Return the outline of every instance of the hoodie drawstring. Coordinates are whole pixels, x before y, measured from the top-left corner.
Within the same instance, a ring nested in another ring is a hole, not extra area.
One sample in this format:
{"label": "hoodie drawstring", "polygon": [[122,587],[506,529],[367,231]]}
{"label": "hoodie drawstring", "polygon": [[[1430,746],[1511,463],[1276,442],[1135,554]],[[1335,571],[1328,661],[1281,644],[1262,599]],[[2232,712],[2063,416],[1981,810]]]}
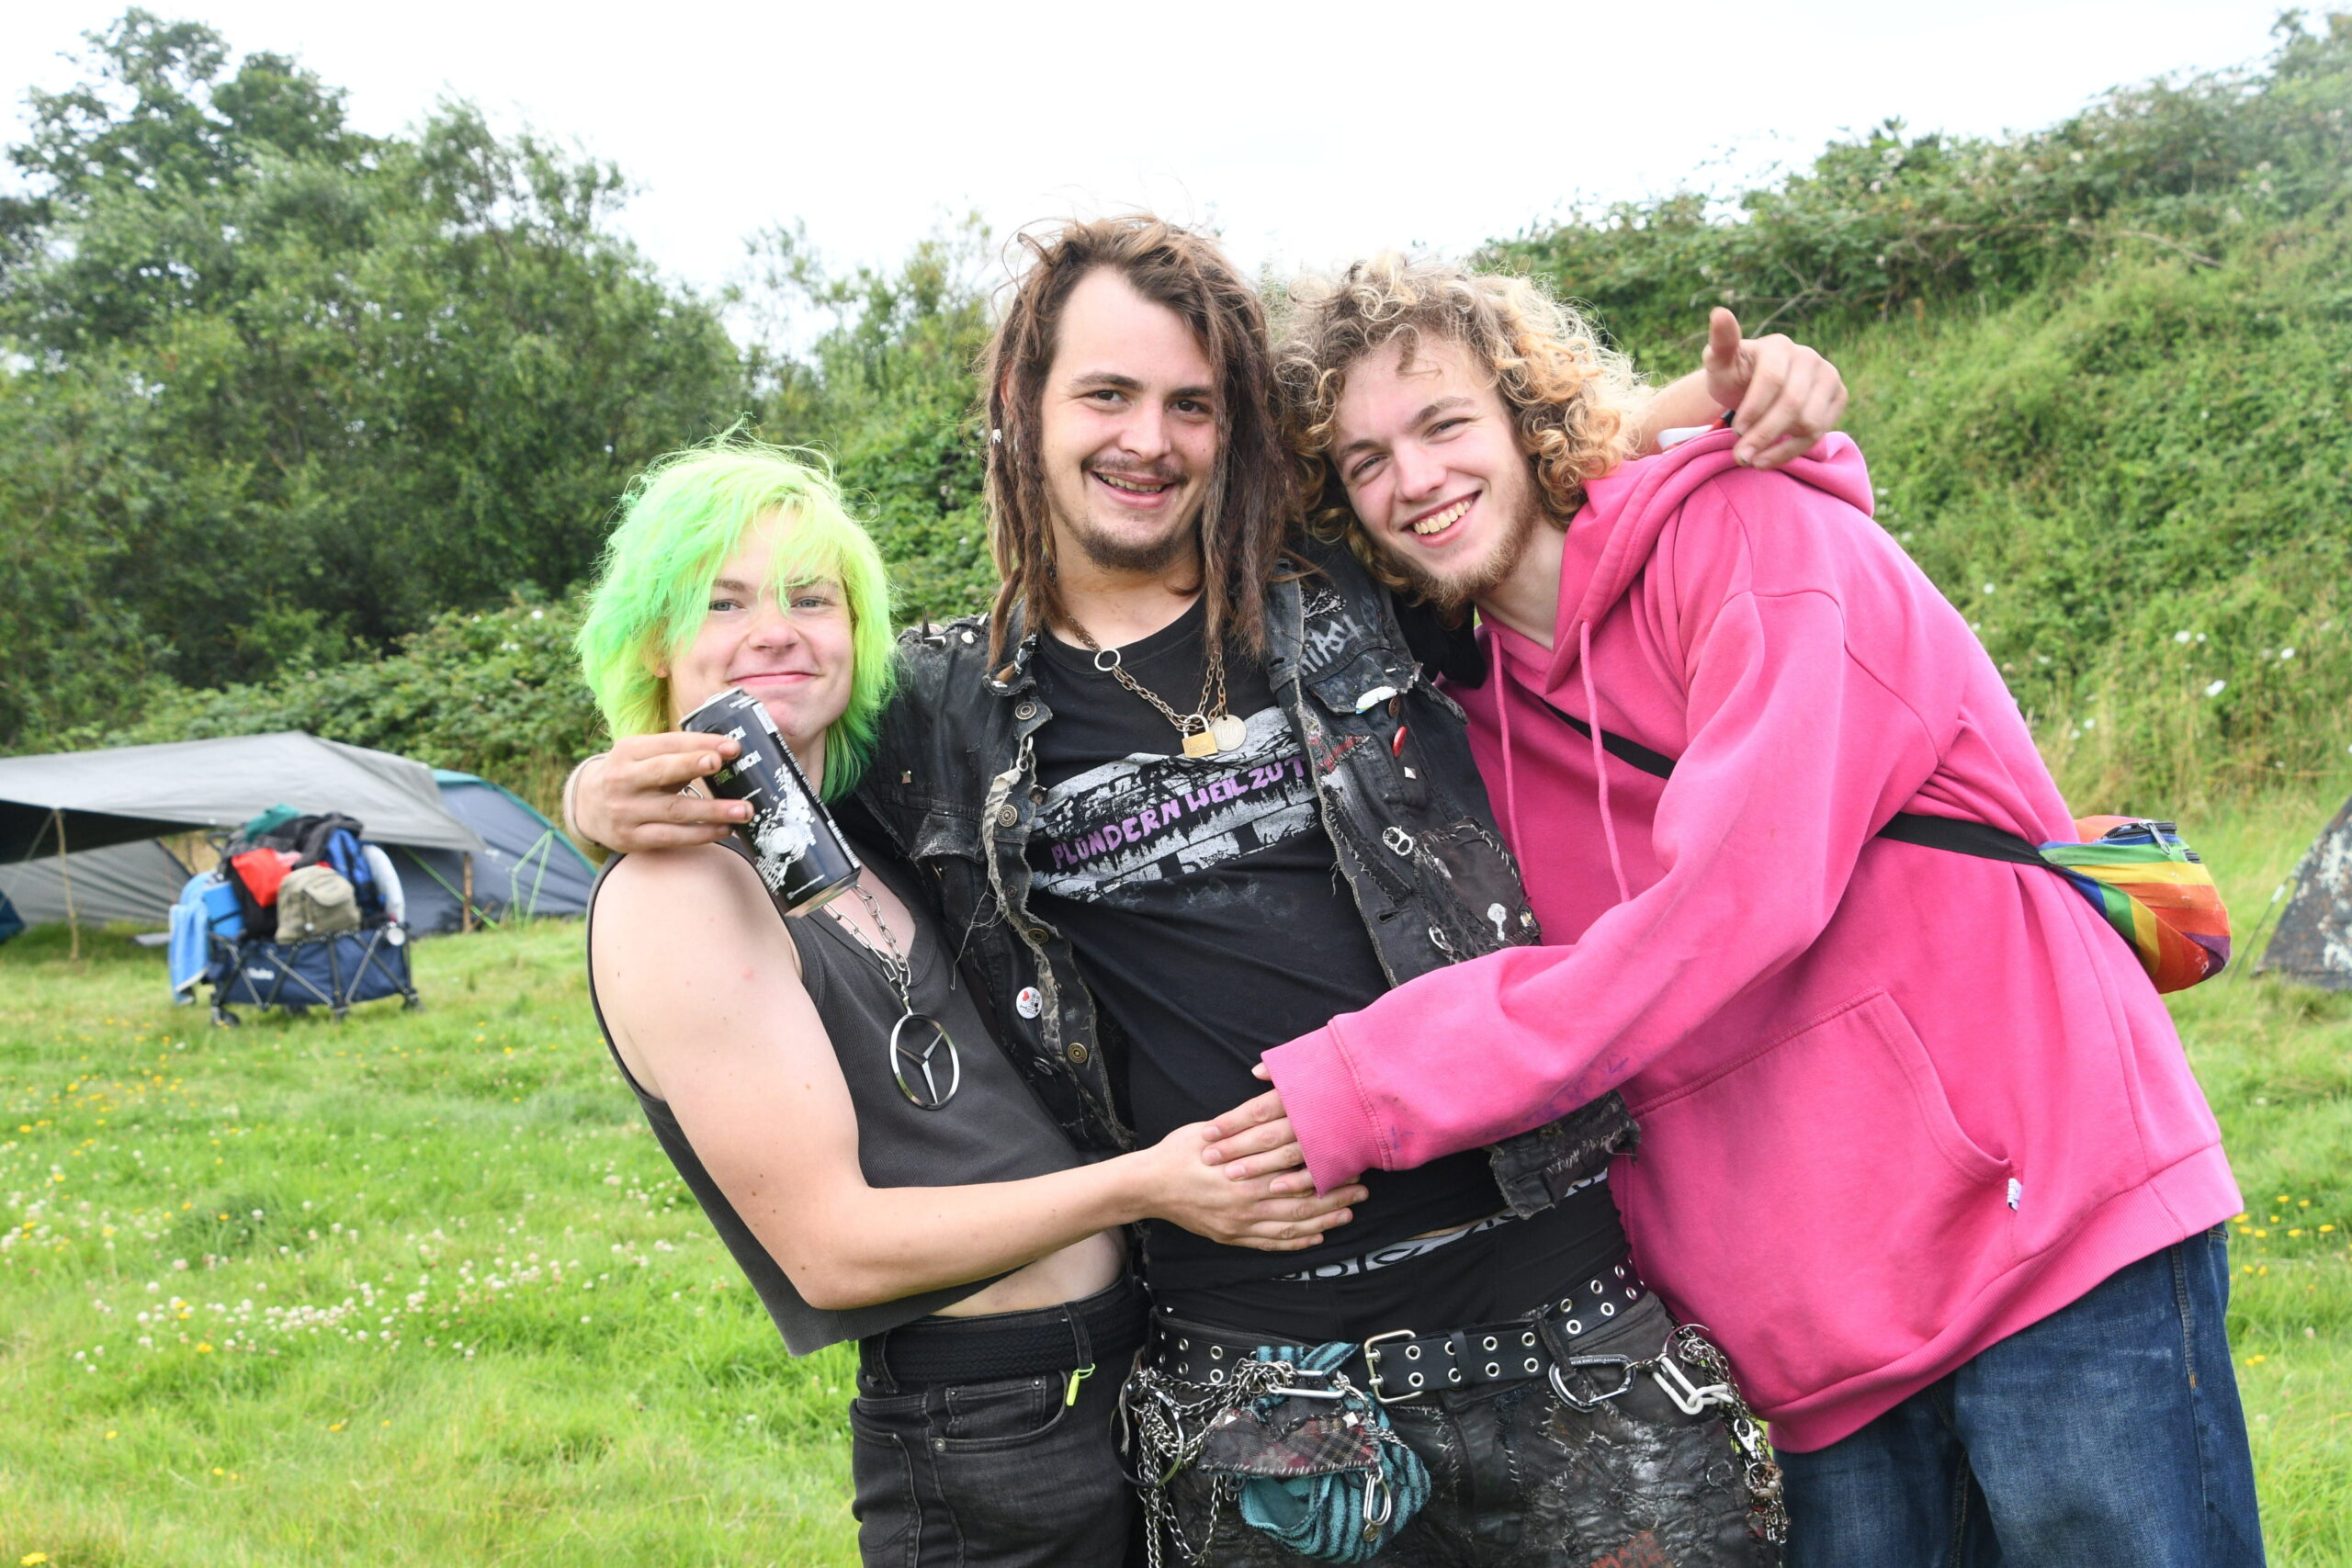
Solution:
{"label": "hoodie drawstring", "polygon": [[[1579,624],[1579,671],[1582,682],[1602,827],[1621,903],[1632,901],[1613,824],[1606,758],[1592,670],[1589,620]],[[1510,790],[1508,734],[1505,730],[1506,793]]]}
{"label": "hoodie drawstring", "polygon": [[1497,708],[1503,768],[1504,827],[1514,853],[1524,853],[1517,826],[1515,784],[1510,716],[1510,686],[1504,679],[1504,656],[1499,636],[1489,636],[1490,660],[1489,680],[1497,695]]}

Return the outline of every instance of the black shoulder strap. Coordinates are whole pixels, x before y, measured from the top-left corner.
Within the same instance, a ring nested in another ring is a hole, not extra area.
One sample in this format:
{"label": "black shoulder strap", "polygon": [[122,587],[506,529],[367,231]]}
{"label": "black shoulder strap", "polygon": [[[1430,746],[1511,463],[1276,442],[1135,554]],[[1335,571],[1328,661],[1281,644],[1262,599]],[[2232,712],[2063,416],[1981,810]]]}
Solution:
{"label": "black shoulder strap", "polygon": [[[1674,770],[1674,760],[1661,753],[1603,729],[1600,739],[1604,750],[1640,771],[1661,779],[1668,778]],[[1545,705],[1574,730],[1589,739],[1593,736],[1593,727],[1547,702]]]}
{"label": "black shoulder strap", "polygon": [[1921,814],[1899,813],[1880,830],[1878,837],[2001,862],[2050,868],[2036,845],[2022,837],[1976,821]]}
{"label": "black shoulder strap", "polygon": [[[1877,837],[2005,863],[2048,867],[2037,846],[2023,837],[1980,822],[1923,814],[1898,813],[1883,827]],[[1600,741],[1606,752],[1637,770],[1663,780],[1671,776],[1676,761],[1664,754],[1602,729]],[[1589,739],[1594,727],[1547,702],[1544,705],[1578,734]]]}

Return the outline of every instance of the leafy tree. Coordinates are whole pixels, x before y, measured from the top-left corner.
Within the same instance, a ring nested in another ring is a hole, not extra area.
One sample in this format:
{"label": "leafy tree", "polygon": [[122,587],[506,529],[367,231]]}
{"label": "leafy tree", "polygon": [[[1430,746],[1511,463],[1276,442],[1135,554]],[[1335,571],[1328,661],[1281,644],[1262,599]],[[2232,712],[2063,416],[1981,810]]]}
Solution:
{"label": "leafy tree", "polygon": [[[843,275],[830,272],[797,228],[766,230],[751,241],[752,276],[732,296],[755,336],[751,359],[765,392],[764,428],[774,437],[821,448],[832,456],[842,480],[894,566],[901,615],[942,618],[983,607],[994,588],[981,497],[982,462],[970,416],[976,400],[972,371],[989,330],[984,281],[997,265],[986,227],[969,215],[917,243],[894,272],[864,266]],[[776,341],[815,321],[824,323],[806,348],[794,354]]]}
{"label": "leafy tree", "polygon": [[[54,446],[0,450],[0,487],[56,497],[44,528],[95,587],[38,594],[19,628],[34,654],[76,647],[88,619],[71,606],[99,592],[148,672],[202,686],[382,649],[445,607],[490,605],[529,585],[560,590],[591,570],[618,490],[647,457],[732,422],[752,398],[742,364],[712,303],[663,280],[612,225],[627,187],[616,171],[528,137],[497,137],[470,107],[446,104],[411,136],[378,141],[347,132],[339,96],[280,56],[252,55],[234,68],[217,33],[134,12],[93,39],[84,83],[36,99],[33,133],[9,155],[30,182],[33,221],[0,284],[0,337],[21,356],[8,390]],[[0,696],[0,739],[63,703]]]}

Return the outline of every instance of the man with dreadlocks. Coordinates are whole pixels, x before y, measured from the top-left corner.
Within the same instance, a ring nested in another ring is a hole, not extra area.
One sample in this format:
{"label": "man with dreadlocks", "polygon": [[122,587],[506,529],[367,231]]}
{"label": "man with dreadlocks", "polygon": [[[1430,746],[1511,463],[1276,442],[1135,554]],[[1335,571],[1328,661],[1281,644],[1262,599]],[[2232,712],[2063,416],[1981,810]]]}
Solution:
{"label": "man with dreadlocks", "polygon": [[[989,616],[911,632],[859,807],[926,872],[971,983],[992,1002],[1005,1048],[1073,1141],[1106,1155],[1216,1116],[1253,1095],[1259,1054],[1419,974],[1539,937],[1450,702],[1432,691],[1385,591],[1347,554],[1298,533],[1261,301],[1208,239],[1143,217],[1070,225],[1036,240],[984,363],[991,543],[1003,584]],[[1147,1481],[1152,1552],[1232,1565],[1366,1557],[1404,1564],[1758,1563],[1774,1559],[1767,1465],[1751,1434],[1745,1468],[1725,1430],[1736,1399],[1711,1347],[1682,1339],[1634,1274],[1605,1183],[1608,1156],[1633,1136],[1621,1103],[1609,1096],[1505,1144],[1367,1178],[1353,1224],[1272,1262],[1157,1223],[1144,1228],[1140,1269],[1156,1302],[1155,1337],[1130,1392],[1134,1469]],[[1711,339],[1707,365],[1645,411],[1650,426],[1698,423],[1736,406],[1745,456],[1768,466],[1804,451],[1837,418],[1844,391],[1826,362],[1781,338],[1742,344],[1734,326]],[[630,741],[579,775],[573,816],[590,837],[628,850],[716,837],[729,807],[673,793],[712,763],[706,737]],[[1296,1163],[1296,1149],[1240,1135],[1235,1161],[1259,1173]]]}

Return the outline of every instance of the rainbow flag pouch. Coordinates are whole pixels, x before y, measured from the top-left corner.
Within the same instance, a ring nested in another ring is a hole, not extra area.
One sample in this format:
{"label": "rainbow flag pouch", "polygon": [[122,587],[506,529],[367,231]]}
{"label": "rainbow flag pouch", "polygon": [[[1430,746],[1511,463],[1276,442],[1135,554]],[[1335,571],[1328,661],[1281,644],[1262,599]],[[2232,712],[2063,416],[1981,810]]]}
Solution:
{"label": "rainbow flag pouch", "polygon": [[2209,870],[2170,822],[2108,816],[2076,819],[2083,843],[2048,842],[2038,846],[2041,858],[2069,882],[2132,947],[2159,992],[2182,990],[2223,972],[2231,953],[2230,918]]}

